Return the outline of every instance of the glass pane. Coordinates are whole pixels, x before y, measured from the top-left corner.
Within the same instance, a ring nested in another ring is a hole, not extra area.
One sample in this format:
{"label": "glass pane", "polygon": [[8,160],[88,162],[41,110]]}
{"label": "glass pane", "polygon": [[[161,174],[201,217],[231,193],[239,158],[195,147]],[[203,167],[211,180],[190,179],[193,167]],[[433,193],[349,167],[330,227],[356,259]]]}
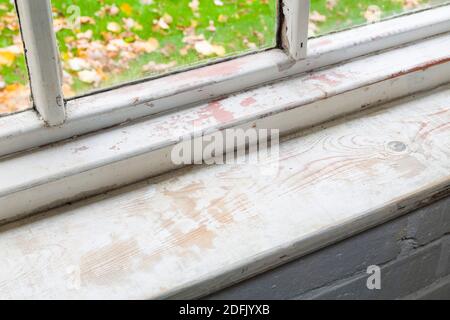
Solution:
{"label": "glass pane", "polygon": [[355,26],[376,22],[396,15],[447,3],[450,0],[362,0],[358,1],[352,0],[311,0],[311,9],[309,31],[309,36],[316,36],[321,35]]}
{"label": "glass pane", "polygon": [[0,0],[0,116],[24,110],[31,107],[27,68],[26,66],[23,47],[18,20],[14,6],[13,1],[7,0]]}
{"label": "glass pane", "polygon": [[277,13],[277,0],[87,0],[52,0],[54,11],[54,21],[64,72],[64,91],[66,97],[83,94],[97,90],[209,62],[213,60],[271,47],[276,45]]}

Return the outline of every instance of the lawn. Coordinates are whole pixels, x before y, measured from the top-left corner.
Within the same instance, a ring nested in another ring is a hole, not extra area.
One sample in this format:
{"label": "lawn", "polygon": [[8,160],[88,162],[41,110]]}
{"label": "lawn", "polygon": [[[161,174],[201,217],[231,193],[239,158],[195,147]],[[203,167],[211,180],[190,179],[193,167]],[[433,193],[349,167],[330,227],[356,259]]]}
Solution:
{"label": "lawn", "polygon": [[[83,94],[95,90],[136,80],[228,56],[271,47],[275,45],[276,23],[276,0],[52,0],[55,27],[64,73],[64,92],[66,97]],[[19,27],[11,0],[0,0],[0,114],[21,110],[28,107],[29,93],[26,68],[19,32]],[[416,8],[431,1],[440,2],[444,0],[312,0],[309,34],[319,35],[351,26],[375,21],[393,14]]]}
{"label": "lawn", "polygon": [[375,22],[394,15],[403,13],[408,11],[441,4],[450,0],[311,0],[310,35],[320,35],[354,26],[365,24],[369,22]]}
{"label": "lawn", "polygon": [[[75,4],[81,8],[82,23],[80,30],[69,29],[64,28],[57,32],[57,36],[64,64],[69,74],[69,81],[74,93],[86,92],[94,87],[117,84],[127,80],[134,80],[173,69],[186,67],[207,60],[273,46],[275,42],[276,22],[274,18],[276,14],[276,0],[199,0],[153,0],[53,0],[55,11],[55,21],[65,25],[68,9]],[[77,77],[78,69],[84,66],[84,61],[79,61],[83,66],[74,65],[73,59],[81,57],[94,69],[96,73],[84,73],[84,78]],[[85,45],[85,39],[80,39],[80,34],[84,34],[92,29],[92,34],[85,35],[90,44]],[[101,60],[101,65],[92,60]]]}

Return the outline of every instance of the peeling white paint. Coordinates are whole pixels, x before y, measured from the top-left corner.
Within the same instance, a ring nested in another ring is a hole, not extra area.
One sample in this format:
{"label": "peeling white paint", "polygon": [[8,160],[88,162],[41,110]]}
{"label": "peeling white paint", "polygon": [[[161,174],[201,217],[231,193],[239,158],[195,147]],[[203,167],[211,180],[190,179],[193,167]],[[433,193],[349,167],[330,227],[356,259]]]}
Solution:
{"label": "peeling white paint", "polygon": [[61,76],[62,72],[59,57],[56,40],[56,36],[53,28],[52,11],[50,0],[16,0],[17,7],[25,50],[28,69],[30,76],[30,82],[34,106],[39,112],[45,122],[50,125],[61,125],[65,119],[65,107],[63,97]]}
{"label": "peeling white paint", "polygon": [[259,85],[341,62],[347,60],[444,33],[450,31],[450,5],[390,20],[309,40],[307,59],[295,61],[287,56],[282,50],[276,49],[254,54],[185,72],[156,79],[69,101],[67,105],[67,118],[63,127],[47,128],[32,110],[0,118],[0,156],[80,135],[183,106],[188,106],[215,99]]}
{"label": "peeling white paint", "polygon": [[0,174],[2,181],[0,188],[0,219],[10,219],[62,204],[138,181],[177,167],[170,160],[171,150],[177,142],[188,137],[205,135],[231,127],[248,127],[280,129],[283,134],[320,123],[349,113],[362,110],[374,105],[450,82],[450,52],[444,49],[450,47],[450,36],[434,38],[415,45],[354,61],[328,69],[262,87],[228,97],[223,99],[125,126],[117,127],[91,135],[4,159],[0,163]]}
{"label": "peeling white paint", "polygon": [[284,19],[282,29],[282,44],[290,57],[295,60],[306,59],[307,53],[308,31],[310,7],[310,0],[283,0],[282,2]]}
{"label": "peeling white paint", "polygon": [[92,199],[46,213],[0,230],[0,298],[74,299],[163,298],[195,298],[268,269],[397,216],[433,199],[436,195],[450,189],[450,90],[448,86],[437,91],[391,103],[388,107],[356,118],[334,123],[319,131],[313,130],[292,136],[281,144],[280,170],[274,178],[260,175],[257,166],[197,166],[183,169]]}

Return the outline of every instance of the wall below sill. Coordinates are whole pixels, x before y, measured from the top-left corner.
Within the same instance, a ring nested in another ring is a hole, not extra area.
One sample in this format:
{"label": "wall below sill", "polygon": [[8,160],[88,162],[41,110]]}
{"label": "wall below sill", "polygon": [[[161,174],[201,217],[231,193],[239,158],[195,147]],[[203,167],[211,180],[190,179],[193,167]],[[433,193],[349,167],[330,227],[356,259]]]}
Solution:
{"label": "wall below sill", "polygon": [[[206,299],[262,300],[267,299],[400,299],[450,299],[450,196],[440,201],[347,239],[231,287],[208,296]],[[367,281],[372,274],[367,272],[369,266],[377,266],[381,268],[380,279],[381,288],[377,290],[368,290]]]}

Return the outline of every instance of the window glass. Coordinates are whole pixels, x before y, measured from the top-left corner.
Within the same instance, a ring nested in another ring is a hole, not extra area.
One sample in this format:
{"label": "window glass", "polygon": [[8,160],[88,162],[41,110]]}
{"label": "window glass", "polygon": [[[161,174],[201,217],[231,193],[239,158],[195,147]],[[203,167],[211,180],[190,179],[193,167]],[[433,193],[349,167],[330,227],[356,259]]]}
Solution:
{"label": "window glass", "polygon": [[355,26],[376,22],[396,15],[442,4],[449,2],[449,0],[362,0],[358,1],[352,0],[311,0],[311,8],[309,28],[309,36],[316,36],[321,35]]}
{"label": "window glass", "polygon": [[64,73],[64,92],[66,97],[84,94],[101,89],[166,73],[223,58],[272,47],[276,45],[277,13],[277,0],[100,0],[52,0],[54,15],[54,22]]}
{"label": "window glass", "polygon": [[27,68],[26,66],[23,47],[18,20],[13,1],[7,0],[0,0],[0,116],[24,110],[31,107]]}

